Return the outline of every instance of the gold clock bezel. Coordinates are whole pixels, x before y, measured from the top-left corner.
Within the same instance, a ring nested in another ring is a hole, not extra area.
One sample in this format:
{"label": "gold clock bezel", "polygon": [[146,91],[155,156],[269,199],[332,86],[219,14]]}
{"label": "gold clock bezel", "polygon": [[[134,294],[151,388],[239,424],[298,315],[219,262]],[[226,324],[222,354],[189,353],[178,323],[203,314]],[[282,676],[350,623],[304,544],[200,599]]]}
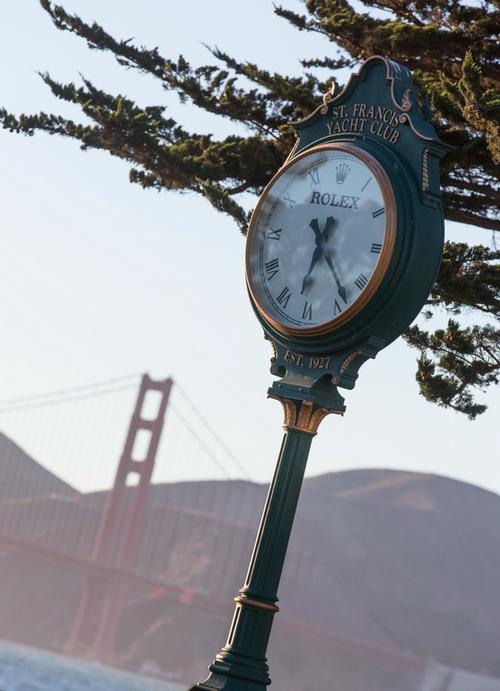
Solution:
{"label": "gold clock bezel", "polygon": [[[312,147],[302,152],[286,162],[277,172],[266,186],[260,197],[251,217],[246,241],[245,264],[246,281],[249,292],[258,311],[265,320],[278,331],[286,335],[312,336],[330,333],[349,321],[365,307],[381,284],[392,258],[395,244],[397,224],[397,210],[394,192],[387,174],[379,162],[370,153],[351,144],[342,142],[332,142]],[[261,208],[265,202],[270,189],[281,176],[303,159],[314,153],[322,152],[326,150],[343,151],[356,157],[366,164],[376,179],[381,190],[385,208],[385,222],[383,247],[374,271],[365,287],[354,301],[340,314],[324,323],[309,327],[295,327],[281,322],[270,316],[259,300],[253,288],[250,270],[250,260],[252,240],[259,218]]]}

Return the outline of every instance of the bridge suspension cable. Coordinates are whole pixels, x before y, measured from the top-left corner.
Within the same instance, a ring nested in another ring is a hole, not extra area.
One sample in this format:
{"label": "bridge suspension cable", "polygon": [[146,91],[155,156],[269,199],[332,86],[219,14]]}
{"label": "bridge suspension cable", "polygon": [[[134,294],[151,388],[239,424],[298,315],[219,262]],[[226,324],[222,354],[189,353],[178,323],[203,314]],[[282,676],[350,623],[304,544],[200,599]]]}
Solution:
{"label": "bridge suspension cable", "polygon": [[227,456],[238,469],[246,480],[252,481],[252,478],[244,466],[230,449],[214,428],[196,406],[182,387],[176,381],[176,388],[203,425],[209,432]]}
{"label": "bridge suspension cable", "polygon": [[122,391],[136,387],[140,374],[131,374],[75,387],[71,387],[24,396],[0,400],[0,414],[20,411],[60,404],[105,395]]}
{"label": "bridge suspension cable", "polygon": [[198,443],[203,450],[210,458],[227,479],[231,479],[231,474],[225,466],[210,449],[199,434],[195,431],[194,427],[190,424],[185,416],[181,413],[177,407],[170,403],[170,408],[193,437]]}

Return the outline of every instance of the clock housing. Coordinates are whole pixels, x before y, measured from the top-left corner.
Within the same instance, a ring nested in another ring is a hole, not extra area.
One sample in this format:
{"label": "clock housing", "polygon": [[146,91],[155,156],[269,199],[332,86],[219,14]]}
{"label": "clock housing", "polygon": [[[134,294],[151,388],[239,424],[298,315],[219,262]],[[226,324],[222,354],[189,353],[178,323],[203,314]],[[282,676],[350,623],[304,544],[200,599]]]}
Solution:
{"label": "clock housing", "polygon": [[[298,140],[287,161],[265,189],[252,216],[247,239],[246,272],[251,304],[273,348],[270,371],[279,377],[268,393],[327,405],[336,386],[353,388],[361,365],[402,334],[425,304],[440,266],[444,232],[438,161],[450,149],[438,138],[430,120],[430,109],[420,103],[410,70],[393,61],[376,56],[366,61],[341,92],[328,91],[322,104],[310,116],[294,124]],[[362,188],[369,176],[374,179],[371,199]],[[276,249],[285,237],[295,238],[291,245]],[[317,162],[332,156],[332,165],[317,166]],[[274,231],[282,239],[273,241],[265,235]],[[376,254],[362,267],[362,255]],[[361,183],[361,172],[366,171],[366,179]]]}

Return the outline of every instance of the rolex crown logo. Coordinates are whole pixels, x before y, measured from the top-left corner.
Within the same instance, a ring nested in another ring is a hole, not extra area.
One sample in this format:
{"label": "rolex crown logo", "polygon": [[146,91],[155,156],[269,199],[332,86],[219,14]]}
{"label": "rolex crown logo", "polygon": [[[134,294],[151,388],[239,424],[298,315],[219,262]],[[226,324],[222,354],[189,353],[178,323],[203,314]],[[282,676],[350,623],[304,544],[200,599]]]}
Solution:
{"label": "rolex crown logo", "polygon": [[340,165],[336,167],[336,182],[340,185],[344,183],[351,169],[347,164],[340,164]]}

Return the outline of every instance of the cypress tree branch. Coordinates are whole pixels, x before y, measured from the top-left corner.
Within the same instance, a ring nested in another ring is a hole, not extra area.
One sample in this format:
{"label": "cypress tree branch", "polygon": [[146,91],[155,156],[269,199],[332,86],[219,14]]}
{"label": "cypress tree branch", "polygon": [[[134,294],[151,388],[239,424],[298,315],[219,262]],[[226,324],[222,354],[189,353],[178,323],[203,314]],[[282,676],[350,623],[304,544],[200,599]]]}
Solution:
{"label": "cypress tree branch", "polygon": [[447,329],[438,329],[431,334],[416,325],[408,329],[404,337],[408,344],[420,350],[416,377],[422,394],[426,399],[443,407],[448,407],[465,414],[472,420],[486,410],[486,405],[474,402],[474,391],[484,391],[488,386],[498,384],[500,377],[500,330],[492,324],[460,327],[457,317],[474,309],[500,322],[500,251],[481,246],[469,246],[464,243],[446,242],[438,281],[435,285],[429,303],[431,310],[426,316],[431,316],[440,307],[453,314],[455,318],[449,320]]}
{"label": "cypress tree branch", "polygon": [[[421,330],[417,325],[407,331],[405,338],[409,344],[420,350],[421,354],[417,362],[418,367],[416,375],[421,394],[428,400],[446,408],[450,408],[467,415],[470,419],[474,419],[486,410],[486,405],[475,403],[473,395],[474,389],[483,391],[490,385],[498,384],[500,379],[500,361],[498,357],[500,342],[500,330],[488,325],[483,327],[475,326],[461,329],[456,321],[449,320],[447,329],[440,329],[431,334]],[[432,353],[432,358],[427,354]]]}

